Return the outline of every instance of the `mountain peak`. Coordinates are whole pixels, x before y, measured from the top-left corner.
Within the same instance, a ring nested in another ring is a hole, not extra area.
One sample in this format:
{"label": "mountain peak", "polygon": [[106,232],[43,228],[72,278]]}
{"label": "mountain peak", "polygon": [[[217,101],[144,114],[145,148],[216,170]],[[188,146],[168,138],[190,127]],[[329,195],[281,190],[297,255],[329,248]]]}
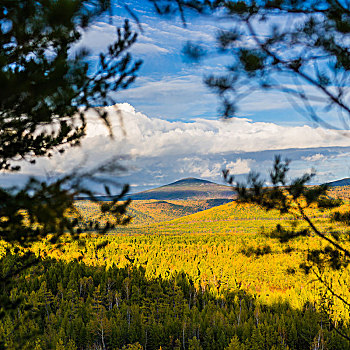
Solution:
{"label": "mountain peak", "polygon": [[216,184],[216,183],[206,180],[191,177],[178,180],[172,183],[153,189],[137,193],[131,195],[131,199],[136,200],[148,200],[152,199],[161,200],[172,200],[195,199],[210,199],[219,198],[232,199],[233,194],[232,189],[228,186]]}
{"label": "mountain peak", "polygon": [[189,185],[194,184],[192,185],[209,184],[213,184],[213,182],[206,180],[190,177],[188,178],[186,178],[178,180],[165,186],[182,185]]}

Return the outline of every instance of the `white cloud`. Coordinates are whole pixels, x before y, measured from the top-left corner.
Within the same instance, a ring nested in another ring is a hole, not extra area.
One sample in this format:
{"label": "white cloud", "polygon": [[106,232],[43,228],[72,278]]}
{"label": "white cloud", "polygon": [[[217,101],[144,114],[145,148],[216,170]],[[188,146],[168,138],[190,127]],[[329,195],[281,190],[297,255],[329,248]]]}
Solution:
{"label": "white cloud", "polygon": [[[116,24],[111,24],[101,21],[99,21],[90,26],[88,31],[82,33],[82,38],[76,46],[74,50],[84,47],[90,48],[93,52],[102,52],[106,50],[107,46],[111,44],[117,40],[116,28]],[[130,51],[135,54],[144,56],[148,55],[159,54],[163,54],[170,53],[168,49],[162,46],[162,43],[156,43],[153,38],[144,34],[140,34],[136,43],[132,47]],[[124,19],[117,16],[113,17],[117,23],[117,25],[122,26]],[[137,29],[135,26],[133,29]]]}
{"label": "white cloud", "polygon": [[179,158],[177,163],[181,164],[179,171],[180,174],[184,174],[184,176],[188,176],[206,178],[210,179],[215,178],[221,173],[222,167],[222,163],[213,161],[205,157],[193,156],[195,157],[185,157],[181,159]]}
{"label": "white cloud", "polygon": [[217,97],[209,91],[203,83],[203,77],[200,75],[187,74],[185,75],[170,75],[164,76],[160,79],[150,79],[140,78],[137,82],[138,86],[129,88],[128,90],[118,92],[117,98],[120,100],[129,101],[145,108],[149,114],[159,117],[164,117],[176,119],[181,118],[188,118],[188,116],[197,116],[205,114],[209,111],[216,116],[215,112],[217,101]]}
{"label": "white cloud", "polygon": [[[191,40],[204,42],[208,45],[212,44],[215,40],[215,33],[217,29],[214,25],[199,23],[188,23],[188,26],[185,28],[181,20],[174,21],[157,16],[153,17],[142,15],[139,19],[141,20],[139,24],[133,23],[132,29],[138,32],[137,42],[133,47],[131,51],[136,54],[147,55],[157,53],[170,53],[169,48],[174,49],[179,53],[182,47],[187,40]],[[125,19],[126,18],[116,15],[111,18],[102,20],[96,22],[90,26],[88,31],[82,33],[82,38],[76,47],[88,47],[95,51],[99,51],[103,50],[117,38],[116,31],[117,26],[122,27]],[[137,29],[140,24],[142,32]],[[112,23],[107,22],[112,19]]]}
{"label": "white cloud", "polygon": [[226,169],[230,170],[230,174],[234,175],[247,174],[249,173],[251,169],[250,164],[254,161],[250,159],[244,159],[238,158],[236,161],[226,164]]}
{"label": "white cloud", "polygon": [[320,153],[318,153],[311,156],[303,157],[301,158],[304,160],[310,162],[316,162],[321,160],[325,160],[327,157]]}
{"label": "white cloud", "polygon": [[[203,77],[213,72],[214,68],[205,66],[197,70],[184,70],[179,73],[169,74],[154,78],[144,78],[140,77],[132,87],[124,91],[120,91],[116,97],[120,100],[129,101],[147,111],[147,113],[157,117],[178,118],[204,116],[208,117],[217,115],[216,111],[217,107],[220,102],[217,95],[212,92],[203,82]],[[285,94],[277,91],[256,91],[247,95],[239,102],[239,115],[246,115],[260,113],[278,113],[279,110],[283,114],[287,113],[292,116],[286,120],[290,122],[297,118],[295,117],[296,113],[293,109]],[[320,105],[320,102],[313,101],[311,105],[315,106]],[[310,88],[303,86],[304,90],[312,91]],[[222,71],[222,67],[216,70]],[[275,115],[274,119],[279,119]],[[306,121],[306,118],[302,122]]]}
{"label": "white cloud", "polygon": [[[307,162],[322,160],[325,154],[332,157],[333,168],[343,175],[345,151],[337,150],[330,154],[329,147],[350,145],[349,139],[334,131],[326,131],[320,128],[312,128],[308,126],[296,127],[287,127],[271,123],[253,122],[248,119],[235,118],[228,122],[217,120],[196,119],[190,122],[172,121],[149,117],[137,111],[127,103],[113,106],[107,108],[113,126],[114,140],[110,139],[106,128],[93,112],[89,112],[87,134],[80,147],[69,149],[62,155],[56,155],[50,159],[40,158],[35,167],[26,163],[23,167],[24,173],[38,175],[66,173],[79,166],[88,169],[119,155],[124,155],[128,158],[124,162],[129,171],[125,181],[135,183],[156,182],[160,184],[173,181],[183,177],[194,176],[220,181],[222,168],[229,168],[234,175],[241,176],[252,170],[262,171],[270,165],[275,150],[297,149],[309,149],[308,151],[294,151],[297,168],[303,173],[307,167]],[[122,123],[126,134],[124,135],[121,125]],[[267,156],[265,150],[271,150]],[[323,165],[320,170],[324,172]],[[315,151],[309,150],[315,147]],[[328,147],[323,149],[318,147]]]}
{"label": "white cloud", "polygon": [[168,51],[167,49],[151,43],[135,43],[132,48],[131,52],[135,54],[143,54],[143,55],[159,53],[169,53],[169,49]]}
{"label": "white cloud", "polygon": [[[348,137],[341,137],[337,131],[326,131],[320,128],[313,128],[309,126],[287,127],[272,123],[256,122],[243,118],[235,118],[226,122],[218,120],[197,119],[191,122],[169,121],[156,118],[150,118],[143,114],[135,111],[129,104],[117,105],[122,114],[127,136],[123,143],[128,142],[133,154],[146,156],[163,154],[167,153],[186,154],[190,153],[209,154],[224,152],[254,152],[269,149],[280,149],[337,146],[348,146],[350,143]],[[109,107],[115,126],[114,131],[120,134],[119,119],[116,118],[115,107]],[[95,125],[93,129],[89,129],[88,137],[96,135],[97,130]]]}
{"label": "white cloud", "polygon": [[[135,157],[160,157],[174,155],[183,157],[189,155],[208,155],[231,152],[257,152],[265,150],[276,150],[294,148],[308,148],[350,145],[349,138],[340,136],[339,132],[306,126],[289,127],[277,125],[273,123],[255,122],[245,118],[234,118],[230,121],[225,122],[218,120],[197,119],[191,122],[175,121],[170,121],[157,118],[151,118],[135,110],[131,105],[125,103],[106,108],[109,113],[115,137],[114,141],[108,138],[106,126],[90,111],[86,138],[82,143],[82,147],[70,151],[75,154],[88,154],[90,158],[101,159],[102,154],[128,154]],[[123,135],[120,116],[125,130],[127,136]],[[322,155],[314,155],[312,160],[320,159]]]}

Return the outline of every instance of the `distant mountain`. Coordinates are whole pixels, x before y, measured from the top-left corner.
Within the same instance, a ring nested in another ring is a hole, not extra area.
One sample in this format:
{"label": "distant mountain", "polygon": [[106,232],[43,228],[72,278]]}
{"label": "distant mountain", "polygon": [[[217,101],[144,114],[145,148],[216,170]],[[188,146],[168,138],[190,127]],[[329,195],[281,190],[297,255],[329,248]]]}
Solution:
{"label": "distant mountain", "polygon": [[350,186],[350,178],[345,178],[343,179],[330,182],[326,183],[330,186],[333,187]]}
{"label": "distant mountain", "polygon": [[193,178],[186,178],[157,188],[129,195],[132,200],[148,200],[152,199],[159,200],[185,200],[189,199],[193,200],[204,199],[233,199],[234,194],[232,190],[229,186],[221,185],[205,180]]}

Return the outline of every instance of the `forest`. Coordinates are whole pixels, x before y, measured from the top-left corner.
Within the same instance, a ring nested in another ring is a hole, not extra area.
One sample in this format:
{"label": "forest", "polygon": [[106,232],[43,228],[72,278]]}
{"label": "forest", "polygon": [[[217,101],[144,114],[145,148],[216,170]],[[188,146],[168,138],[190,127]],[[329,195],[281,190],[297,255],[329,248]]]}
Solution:
{"label": "forest", "polygon": [[[346,271],[323,271],[323,277],[327,284],[320,283],[313,274],[305,275],[299,268],[309,249],[322,244],[314,237],[301,237],[287,244],[282,244],[264,234],[280,221],[289,226],[294,222],[289,215],[280,217],[276,211],[266,212],[255,205],[233,202],[179,217],[178,206],[168,207],[167,221],[160,222],[149,220],[141,224],[139,219],[124,227],[117,227],[105,235],[87,231],[77,241],[66,235],[53,245],[49,238],[33,244],[30,256],[20,249],[16,252],[6,243],[2,244],[1,274],[4,279],[10,271],[20,271],[2,291],[1,344],[6,349],[32,348],[39,349],[349,349],[349,341],[337,332],[348,332],[349,312],[348,306],[329,292],[326,287],[332,285],[332,290],[346,299],[350,298],[349,286],[350,276]],[[134,212],[135,207],[153,217],[164,207],[164,201],[150,201],[136,201],[129,211]],[[100,219],[95,203],[77,201],[76,205],[81,208],[86,220]],[[309,214],[318,225],[326,228],[332,210],[311,209]],[[331,196],[347,195],[348,188],[331,191]],[[35,261],[29,268],[20,268],[29,259]],[[188,201],[187,208],[199,206],[198,201]],[[345,200],[341,210],[349,210]]]}
{"label": "forest", "polygon": [[[45,259],[18,278],[8,294],[9,302],[21,300],[20,304],[3,318],[0,325],[2,345],[9,349],[229,349],[307,349],[311,348],[348,349],[348,342],[330,330],[322,314],[317,312],[313,304],[308,302],[300,310],[292,308],[287,302],[278,302],[268,305],[261,303],[242,289],[227,291],[219,296],[214,294],[208,289],[197,289],[185,273],[175,273],[165,279],[160,276],[151,278],[145,277],[145,268],[128,266],[124,268],[113,266],[108,269],[101,267],[93,267],[76,261],[68,263],[50,259]],[[18,256],[9,255],[1,260],[1,268],[3,272],[22,262]]]}
{"label": "forest", "polygon": [[[0,158],[1,181],[0,186],[0,349],[69,350],[220,350],[333,350],[350,349],[350,187],[316,186],[314,169],[295,179],[289,179],[290,160],[277,155],[267,182],[259,177],[267,155],[279,149],[298,156],[300,172],[308,168],[309,163],[323,165],[338,158],[338,166],[321,173],[326,182],[342,174],[346,159],[350,124],[350,58],[349,54],[350,2],[331,0],[264,0],[260,1],[212,0],[159,0],[137,1],[109,0],[4,0],[0,2]],[[162,197],[147,197],[148,189],[178,175],[191,177],[171,184],[188,183],[181,199],[162,185]],[[211,183],[212,191],[193,190],[193,175],[214,179],[222,171],[225,186],[199,179],[200,184]],[[212,113],[213,99],[200,88],[202,81],[219,99],[218,117],[227,123],[222,129]],[[137,194],[145,200],[130,201],[128,183],[147,190]],[[287,97],[289,108],[280,102],[280,95]],[[133,126],[127,130],[127,117]]]}

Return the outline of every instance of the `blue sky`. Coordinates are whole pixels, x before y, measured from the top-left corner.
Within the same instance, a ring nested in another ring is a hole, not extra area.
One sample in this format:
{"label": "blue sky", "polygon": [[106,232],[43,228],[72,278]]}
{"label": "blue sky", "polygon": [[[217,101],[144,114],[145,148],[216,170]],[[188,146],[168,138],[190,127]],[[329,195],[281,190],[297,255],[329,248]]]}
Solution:
{"label": "blue sky", "polygon": [[[188,12],[187,17],[186,28],[178,16],[166,17],[158,16],[147,1],[128,2],[129,7],[135,12],[141,24],[142,32],[140,32],[137,25],[122,7],[116,8],[112,24],[107,18],[96,23],[86,35],[80,45],[91,49],[96,55],[112,41],[115,33],[115,26],[121,26],[125,17],[129,17],[134,29],[140,33],[137,42],[132,51],[134,58],[142,58],[143,62],[137,81],[127,90],[119,93],[115,96],[115,100],[122,103],[129,103],[139,111],[153,117],[158,117],[170,120],[182,120],[187,121],[197,118],[215,119],[219,116],[218,112],[219,102],[216,95],[209,90],[203,82],[204,77],[210,74],[224,72],[226,65],[230,63],[230,58],[217,53],[215,36],[219,28],[226,25],[208,17],[201,17]],[[290,105],[288,101],[283,95],[263,92],[255,95],[242,101],[238,115],[250,118],[254,121],[277,121],[282,124],[300,125],[306,122]],[[191,63],[182,52],[187,40],[200,44],[208,54],[208,58],[199,64]]]}
{"label": "blue sky", "polygon": [[[242,101],[237,117],[230,121],[221,121],[218,112],[219,102],[217,96],[211,93],[202,81],[205,75],[223,72],[229,59],[217,54],[215,47],[215,34],[220,26],[225,24],[213,19],[187,15],[187,28],[178,17],[158,17],[148,1],[129,1],[128,5],[138,16],[142,29],[137,42],[131,51],[134,57],[144,61],[135,83],[128,89],[113,96],[118,105],[108,108],[116,137],[114,141],[108,138],[108,131],[91,114],[87,137],[80,148],[75,148],[49,159],[41,159],[34,165],[24,164],[22,173],[17,175],[1,175],[2,184],[12,184],[31,174],[41,177],[56,177],[79,166],[86,169],[107,160],[112,156],[124,158],[121,162],[127,167],[126,173],[113,175],[122,182],[130,183],[136,191],[168,183],[184,177],[198,177],[222,183],[221,170],[227,167],[241,180],[252,170],[262,172],[265,176],[271,166],[275,153],[292,159],[291,176],[298,176],[314,167],[317,171],[315,182],[320,183],[350,176],[349,160],[350,152],[350,138],[333,131],[327,131],[312,123],[296,111],[285,96],[276,92],[258,92]],[[89,47],[92,60],[114,40],[117,25],[121,25],[125,17],[129,16],[132,27],[139,31],[137,23],[119,6],[114,12],[111,24],[109,18],[101,18],[84,35],[79,47]],[[187,40],[201,43],[210,56],[199,64],[189,63],[181,52]],[[120,116],[122,117],[126,135],[121,131]],[[266,28],[261,27],[261,35],[265,35]],[[331,115],[329,120],[336,120],[336,116]],[[247,36],[247,46],[250,40]]]}

